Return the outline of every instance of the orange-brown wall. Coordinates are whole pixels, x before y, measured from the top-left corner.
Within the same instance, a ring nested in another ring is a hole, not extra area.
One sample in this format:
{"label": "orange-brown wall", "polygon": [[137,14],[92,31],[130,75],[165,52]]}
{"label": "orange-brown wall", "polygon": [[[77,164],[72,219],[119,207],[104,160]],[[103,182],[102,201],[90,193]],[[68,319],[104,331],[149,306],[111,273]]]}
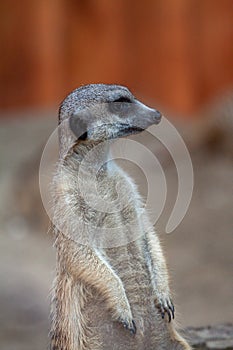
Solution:
{"label": "orange-brown wall", "polygon": [[155,100],[160,104],[177,113],[190,114],[217,95],[222,93],[233,86],[233,0],[147,0],[143,1],[127,0],[2,0],[0,6],[1,34],[0,32],[1,46],[0,67],[1,83],[0,87],[1,109],[50,106],[59,103],[70,90],[82,84],[97,82],[125,84],[149,100]]}

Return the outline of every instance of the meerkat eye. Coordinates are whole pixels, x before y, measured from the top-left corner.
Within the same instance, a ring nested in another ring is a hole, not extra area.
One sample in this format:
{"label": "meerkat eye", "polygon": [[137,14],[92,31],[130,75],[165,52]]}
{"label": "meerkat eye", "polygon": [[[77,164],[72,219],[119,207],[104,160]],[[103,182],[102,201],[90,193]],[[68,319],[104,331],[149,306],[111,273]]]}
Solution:
{"label": "meerkat eye", "polygon": [[124,113],[128,111],[131,105],[132,101],[131,102],[130,98],[125,97],[121,97],[117,99],[110,103],[109,102],[109,106],[110,112],[115,113]]}
{"label": "meerkat eye", "polygon": [[132,103],[131,99],[127,97],[121,97],[113,101],[114,102],[128,103]]}

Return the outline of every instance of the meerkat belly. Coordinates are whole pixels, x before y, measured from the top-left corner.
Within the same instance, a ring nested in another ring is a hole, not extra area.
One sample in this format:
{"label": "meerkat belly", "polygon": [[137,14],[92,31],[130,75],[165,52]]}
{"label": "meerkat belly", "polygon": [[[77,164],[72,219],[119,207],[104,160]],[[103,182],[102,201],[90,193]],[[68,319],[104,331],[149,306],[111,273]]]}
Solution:
{"label": "meerkat belly", "polygon": [[143,330],[150,326],[143,323],[155,318],[152,312],[157,313],[153,300],[153,293],[147,258],[147,249],[145,239],[145,232],[149,228],[147,215],[143,208],[142,200],[132,181],[124,175],[124,177],[117,177],[118,187],[114,181],[109,183],[110,185],[108,193],[109,199],[115,199],[117,191],[117,198],[121,200],[116,203],[113,214],[107,214],[102,221],[102,225],[107,228],[105,238],[107,243],[113,243],[102,249],[103,253],[110,265],[122,281],[130,304],[133,315],[138,324],[138,328]]}
{"label": "meerkat belly", "polygon": [[144,323],[145,320],[149,320],[151,313],[155,310],[153,302],[153,292],[148,268],[143,247],[143,238],[140,238],[135,241],[128,243],[126,246],[113,248],[106,251],[107,256],[110,263],[121,279],[125,288],[126,293],[132,310],[133,316],[137,321],[138,327],[143,329],[147,327]]}
{"label": "meerkat belly", "polygon": [[102,345],[101,350],[121,350],[130,349],[134,350],[155,349],[152,345],[155,339],[158,335],[158,328],[160,327],[155,328],[156,320],[161,318],[153,302],[153,291],[151,285],[150,277],[143,251],[143,239],[139,239],[124,246],[105,249],[105,255],[107,260],[111,265],[114,270],[121,279],[123,283],[137,329],[136,339],[128,332],[126,332],[122,325],[117,322],[112,321],[111,317],[105,306],[104,300],[101,295],[96,295],[94,290],[92,301],[89,303],[87,316],[91,321],[91,329],[96,330],[97,334]]}
{"label": "meerkat belly", "polygon": [[[148,222],[146,214],[143,210],[142,202],[139,195],[135,196],[133,184],[119,179],[117,191],[114,182],[109,182],[108,191],[106,191],[106,196],[109,201],[116,198],[120,198],[112,212],[99,213],[95,218],[95,222],[100,223],[101,230],[95,230],[96,238],[98,235],[99,252],[113,269],[116,274],[122,281],[137,329],[136,341],[128,331],[128,334],[119,322],[113,322],[104,302],[104,298],[101,294],[97,295],[95,290],[92,291],[93,298],[89,299],[87,307],[87,316],[91,321],[91,328],[98,330],[98,335],[103,346],[102,349],[114,349],[118,350],[129,349],[146,349],[150,349],[153,342],[153,338],[156,333],[154,329],[155,320],[161,317],[154,303],[152,283],[148,266],[148,260],[145,233],[148,228]],[[114,348],[114,341],[118,346]]]}

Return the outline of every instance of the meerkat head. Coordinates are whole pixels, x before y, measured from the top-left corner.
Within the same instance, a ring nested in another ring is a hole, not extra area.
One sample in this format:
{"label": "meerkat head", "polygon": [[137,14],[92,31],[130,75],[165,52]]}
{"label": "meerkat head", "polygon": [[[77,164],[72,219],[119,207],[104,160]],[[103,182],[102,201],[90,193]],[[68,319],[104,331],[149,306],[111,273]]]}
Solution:
{"label": "meerkat head", "polygon": [[161,119],[161,113],[154,109],[148,107],[136,99],[129,90],[125,87],[118,85],[92,84],[81,87],[75,90],[65,99],[60,108],[59,121],[61,122],[65,119],[69,118],[69,124],[70,128],[78,140],[100,140],[113,139],[126,136],[140,132],[146,129],[153,124],[158,124]]}

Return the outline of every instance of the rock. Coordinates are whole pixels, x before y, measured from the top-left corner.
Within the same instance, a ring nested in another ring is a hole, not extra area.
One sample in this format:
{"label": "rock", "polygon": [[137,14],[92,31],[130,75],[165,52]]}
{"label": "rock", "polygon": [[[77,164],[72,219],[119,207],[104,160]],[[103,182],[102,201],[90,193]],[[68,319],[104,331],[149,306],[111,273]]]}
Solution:
{"label": "rock", "polygon": [[211,326],[196,328],[190,327],[185,330],[184,334],[186,338],[193,347],[194,349],[209,350],[233,350],[233,324],[225,324],[221,325]]}

